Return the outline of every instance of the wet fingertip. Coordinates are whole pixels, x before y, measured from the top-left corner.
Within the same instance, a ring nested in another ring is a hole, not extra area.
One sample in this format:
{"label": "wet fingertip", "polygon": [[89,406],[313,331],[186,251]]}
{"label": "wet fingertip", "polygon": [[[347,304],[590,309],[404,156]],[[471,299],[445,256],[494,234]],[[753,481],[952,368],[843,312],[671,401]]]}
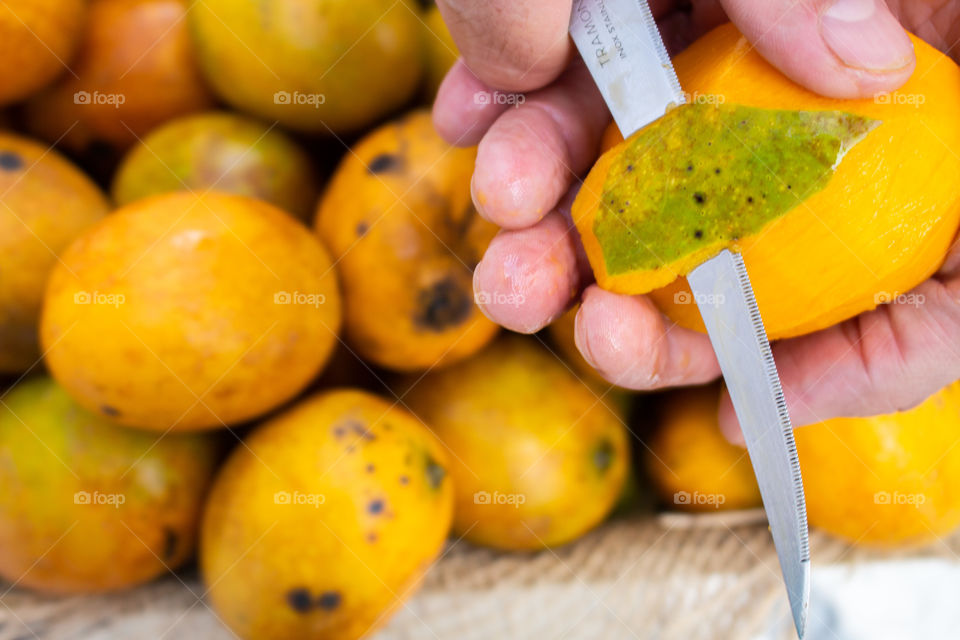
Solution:
{"label": "wet fingertip", "polygon": [[509,258],[501,253],[496,245],[492,244],[485,255],[474,269],[473,282],[474,293],[477,306],[488,319],[516,333],[532,334],[546,326],[547,322],[538,322],[537,317],[544,318],[543,314],[529,308],[524,294],[517,290],[519,283],[509,277],[505,270],[505,263]]}
{"label": "wet fingertip", "polygon": [[474,287],[478,302],[486,315],[499,324],[516,332],[533,333],[543,328],[564,312],[581,288],[575,254],[566,224],[559,214],[550,214],[537,224],[527,229],[501,231],[491,242],[474,272]]}
{"label": "wet fingertip", "polygon": [[485,219],[505,229],[521,229],[531,227],[543,218],[547,211],[544,207],[535,203],[536,195],[540,190],[538,182],[540,176],[533,175],[523,165],[527,158],[524,154],[518,161],[511,143],[504,144],[487,136],[480,144],[471,187],[474,203],[479,214]]}

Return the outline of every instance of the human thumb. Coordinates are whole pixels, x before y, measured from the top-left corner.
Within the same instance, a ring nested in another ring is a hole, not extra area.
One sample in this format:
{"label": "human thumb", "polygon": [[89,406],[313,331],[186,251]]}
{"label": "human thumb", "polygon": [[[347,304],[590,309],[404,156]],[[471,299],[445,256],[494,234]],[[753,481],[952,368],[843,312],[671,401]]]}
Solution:
{"label": "human thumb", "polygon": [[819,94],[837,98],[861,98],[896,89],[908,79],[916,63],[912,43],[907,34],[882,0],[819,0],[798,2],[794,0],[721,0],[727,14],[745,36],[767,60],[796,82]]}

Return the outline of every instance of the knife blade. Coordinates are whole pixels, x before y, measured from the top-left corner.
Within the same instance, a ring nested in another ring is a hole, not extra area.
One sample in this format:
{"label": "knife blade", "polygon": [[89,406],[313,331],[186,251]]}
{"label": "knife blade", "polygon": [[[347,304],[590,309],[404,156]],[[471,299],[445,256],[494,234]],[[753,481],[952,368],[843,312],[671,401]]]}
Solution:
{"label": "knife blade", "polygon": [[758,483],[781,567],[798,636],[803,639],[809,591],[809,549],[804,494],[792,428],[774,361],[742,256],[725,250],[688,273],[687,279],[715,351],[739,421]]}
{"label": "knife blade", "polygon": [[[803,639],[809,599],[809,541],[802,481],[791,424],[776,367],[742,256],[725,249],[690,272],[687,279],[715,351],[739,421],[758,482],[779,561],[798,638]],[[569,32],[621,132],[628,136],[663,115],[667,109],[685,103],[685,97],[646,0],[574,0]]]}

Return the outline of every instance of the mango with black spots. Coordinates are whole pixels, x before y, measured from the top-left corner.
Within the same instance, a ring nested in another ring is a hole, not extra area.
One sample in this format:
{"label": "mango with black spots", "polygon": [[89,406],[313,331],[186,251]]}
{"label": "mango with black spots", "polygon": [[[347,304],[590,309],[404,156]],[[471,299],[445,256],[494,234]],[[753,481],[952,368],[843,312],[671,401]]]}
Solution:
{"label": "mango with black spots", "polygon": [[478,351],[493,338],[498,329],[476,306],[472,280],[473,270],[496,231],[496,227],[478,216],[469,191],[476,150],[450,147],[434,130],[428,111],[415,111],[370,133],[355,146],[338,167],[319,204],[314,227],[337,262],[344,293],[346,335],[351,346],[361,356],[381,366],[400,371],[421,370],[458,361]]}
{"label": "mango with black spots", "polygon": [[718,383],[703,386],[674,390],[663,395],[657,408],[656,427],[649,437],[645,438],[647,446],[643,453],[644,465],[651,482],[662,502],[670,509],[695,512],[709,512],[760,507],[762,502],[752,465],[746,450],[727,441],[719,429],[718,412],[721,388]]}
{"label": "mango with black spots", "polygon": [[341,321],[340,297],[333,262],[317,238],[289,214],[260,200],[215,192],[200,194],[177,192],[134,201],[82,235],[63,253],[47,284],[40,332],[46,363],[52,374],[81,405],[125,425],[162,431],[216,428],[251,419],[293,398],[317,376],[333,351]]}
{"label": "mango with black spots", "polygon": [[0,210],[0,373],[20,373],[38,363],[40,356],[37,333],[45,283],[60,254],[82,232],[101,220],[110,210],[111,206],[105,194],[78,168],[58,153],[30,139],[7,133],[0,133],[0,191],[3,195]]}
{"label": "mango with black spots", "polygon": [[[946,56],[913,36],[917,68],[905,85],[892,94],[856,100],[838,100],[817,95],[792,82],[762,58],[730,23],[707,34],[674,59],[677,76],[692,99],[608,150],[596,162],[571,209],[599,286],[627,295],[649,294],[662,311],[682,327],[704,330],[684,275],[726,247],[743,255],[769,338],[774,339],[810,333],[869,310],[926,280],[940,267],[960,224],[960,157],[954,151],[960,143],[960,68]],[[617,140],[616,131],[604,136],[605,146]]]}
{"label": "mango with black spots", "polygon": [[207,0],[192,7],[187,19],[204,73],[218,95],[234,108],[295,130],[340,135],[364,129],[402,106],[414,95],[422,75],[423,35],[419,8],[413,0],[274,0],[268,3]]}
{"label": "mango with black spots", "polygon": [[220,458],[221,444],[213,434],[168,434],[159,439],[153,434],[121,427],[80,407],[47,375],[24,380],[7,393],[0,405],[0,577],[18,586],[52,593],[88,593],[124,589],[171,572],[193,557],[204,500]]}
{"label": "mango with black spots", "polygon": [[312,217],[318,196],[317,179],[310,157],[293,139],[275,127],[250,117],[226,112],[206,112],[175,119],[153,130],[126,155],[113,178],[111,190],[115,202],[121,206],[146,196],[181,190],[200,192],[212,190],[257,198],[272,203],[305,222]]}
{"label": "mango with black spots", "polygon": [[414,590],[439,553],[448,534],[453,508],[453,489],[447,453],[427,427],[398,405],[364,391],[341,389],[310,396],[257,428],[228,460],[215,481],[204,517],[201,537],[200,564],[209,599],[220,617],[241,637],[250,640],[285,638],[344,640],[364,637],[383,624]]}
{"label": "mango with black spots", "polygon": [[453,532],[474,543],[507,550],[530,550],[560,545],[575,539],[599,524],[617,504],[628,475],[630,448],[621,406],[598,388],[584,383],[554,355],[531,339],[509,334],[466,361],[411,381],[412,388],[403,395],[405,403],[429,425],[450,451],[456,501]]}

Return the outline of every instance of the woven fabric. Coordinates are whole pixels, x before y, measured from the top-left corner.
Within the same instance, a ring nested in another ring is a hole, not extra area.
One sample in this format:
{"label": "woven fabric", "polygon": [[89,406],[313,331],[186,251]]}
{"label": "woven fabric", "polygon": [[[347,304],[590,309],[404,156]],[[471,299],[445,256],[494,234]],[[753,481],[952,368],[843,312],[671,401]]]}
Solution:
{"label": "woven fabric", "polygon": [[[761,511],[691,515],[676,514],[613,521],[572,544],[558,549],[532,553],[500,553],[459,542],[450,544],[414,597],[402,606],[375,637],[379,640],[600,639],[730,639],[756,637],[793,638],[776,555]],[[43,640],[201,640],[227,640],[236,636],[222,626],[202,598],[203,591],[194,574],[168,577],[129,592],[100,596],[49,598],[14,589],[3,597],[0,612],[0,640],[37,636]],[[852,548],[815,531],[810,539],[815,564],[855,563],[884,557],[941,556],[956,559],[960,553],[960,534],[923,550],[886,553]]]}

